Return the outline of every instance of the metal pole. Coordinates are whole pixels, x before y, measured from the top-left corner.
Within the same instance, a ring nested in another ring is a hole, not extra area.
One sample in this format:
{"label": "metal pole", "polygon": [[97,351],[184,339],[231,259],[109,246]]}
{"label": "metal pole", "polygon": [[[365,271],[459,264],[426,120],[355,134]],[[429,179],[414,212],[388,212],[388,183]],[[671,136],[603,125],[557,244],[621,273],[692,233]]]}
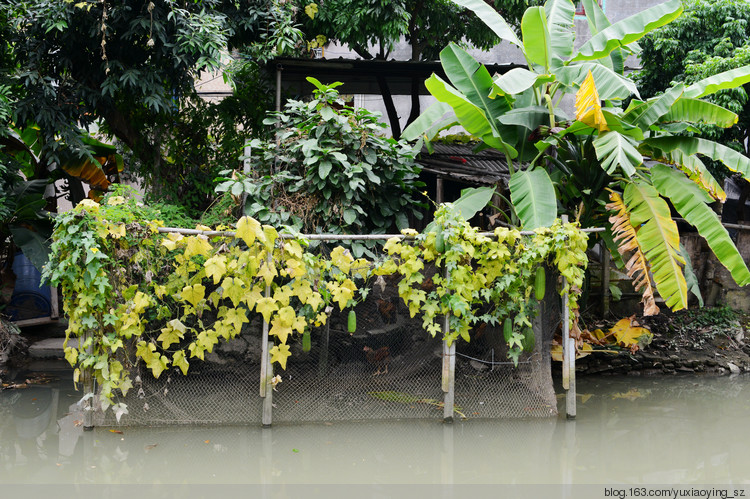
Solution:
{"label": "metal pole", "polygon": [[[562,331],[563,353],[563,387],[567,390],[566,395],[566,415],[568,419],[575,419],[576,415],[576,396],[575,373],[575,358],[576,352],[574,339],[570,337],[570,321],[568,305],[570,301],[567,290],[562,297]],[[562,222],[567,224],[568,220],[567,215],[562,215]],[[564,289],[567,285],[567,280],[564,276],[562,283]]]}

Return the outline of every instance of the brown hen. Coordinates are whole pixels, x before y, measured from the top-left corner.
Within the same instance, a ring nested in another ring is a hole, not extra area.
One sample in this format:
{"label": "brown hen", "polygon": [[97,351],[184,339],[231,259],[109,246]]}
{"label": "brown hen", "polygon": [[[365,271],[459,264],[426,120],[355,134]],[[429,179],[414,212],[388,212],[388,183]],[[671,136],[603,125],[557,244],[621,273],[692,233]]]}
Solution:
{"label": "brown hen", "polygon": [[373,376],[388,373],[388,365],[390,361],[390,354],[389,347],[385,346],[378,349],[374,350],[367,346],[366,345],[363,349],[366,355],[367,361],[371,364],[377,367],[377,372],[373,374]]}

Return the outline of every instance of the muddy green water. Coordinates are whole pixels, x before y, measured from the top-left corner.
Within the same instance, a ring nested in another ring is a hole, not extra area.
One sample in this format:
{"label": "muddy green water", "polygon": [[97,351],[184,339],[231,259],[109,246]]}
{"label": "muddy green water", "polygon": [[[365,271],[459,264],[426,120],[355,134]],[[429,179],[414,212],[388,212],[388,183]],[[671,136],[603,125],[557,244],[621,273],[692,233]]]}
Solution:
{"label": "muddy green water", "polygon": [[565,419],[500,421],[472,420],[445,425],[438,421],[392,421],[386,422],[284,425],[263,429],[256,426],[221,427],[125,428],[120,434],[103,427],[84,433],[74,409],[79,395],[68,388],[69,381],[0,392],[0,484],[97,484],[101,483],[182,484],[522,484],[535,483],[640,484],[750,484],[750,376],[733,377],[608,378],[578,378],[578,420]]}

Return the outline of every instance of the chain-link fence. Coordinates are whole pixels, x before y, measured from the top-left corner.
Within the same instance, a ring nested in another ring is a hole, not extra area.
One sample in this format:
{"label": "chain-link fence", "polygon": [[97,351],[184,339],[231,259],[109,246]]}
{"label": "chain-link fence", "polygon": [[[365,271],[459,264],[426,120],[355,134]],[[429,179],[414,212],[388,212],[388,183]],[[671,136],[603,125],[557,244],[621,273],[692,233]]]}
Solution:
{"label": "chain-link fence", "polygon": [[[303,348],[302,339],[288,340],[292,354],[284,370],[275,365],[273,375],[279,376],[272,390],[268,389],[273,404],[267,404],[273,422],[294,422],[421,418],[443,419],[445,394],[444,346],[441,336],[433,338],[424,330],[420,316],[412,318],[398,294],[398,277],[392,276],[377,281],[370,289],[366,299],[356,306],[357,328],[353,334],[347,331],[347,313],[334,310],[325,326],[313,329],[309,348]],[[134,386],[124,399],[129,411],[119,422],[125,425],[207,424],[244,424],[264,422],[264,399],[260,394],[264,336],[262,318],[256,316],[234,340],[216,345],[201,364],[191,358],[191,371],[185,376],[176,368],[166,371],[156,380],[145,367],[133,374]],[[517,367],[507,359],[508,347],[500,327],[482,323],[471,331],[471,342],[456,342],[453,393],[455,418],[511,418],[548,417],[557,413],[551,377],[549,348],[554,329],[559,325],[559,295],[552,284],[541,306],[543,310],[535,322],[536,345],[534,351],[522,354]],[[96,425],[116,425],[113,414],[99,411],[94,419]],[[555,283],[553,275],[546,282]]]}

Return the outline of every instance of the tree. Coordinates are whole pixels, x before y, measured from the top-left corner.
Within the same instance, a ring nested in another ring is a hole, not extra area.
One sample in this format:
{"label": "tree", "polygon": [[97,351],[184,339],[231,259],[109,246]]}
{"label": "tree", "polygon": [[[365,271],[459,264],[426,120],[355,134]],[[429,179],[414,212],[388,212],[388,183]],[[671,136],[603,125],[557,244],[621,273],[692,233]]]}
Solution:
{"label": "tree", "polygon": [[[640,43],[642,50],[642,68],[634,77],[644,96],[650,97],[680,83],[690,84],[722,72],[750,65],[750,3],[737,0],[687,0],[684,14],[673,22],[647,35]],[[727,129],[710,125],[698,125],[693,133],[719,142],[747,155],[750,151],[748,141],[750,137],[750,106],[748,102],[747,85],[722,90],[708,97],[711,102],[718,104],[736,113],[739,117],[737,125]],[[738,220],[743,218],[743,207],[750,194],[750,183],[742,180],[741,176],[735,175],[743,189],[737,211]],[[707,165],[719,179],[731,174],[717,162],[711,162]]]}
{"label": "tree", "polygon": [[[174,136],[174,127],[183,104],[194,92],[194,83],[202,71],[218,69],[227,50],[240,45],[272,42],[279,20],[274,7],[278,3],[264,0],[196,0],[191,2],[126,0],[115,2],[87,0],[80,1],[24,0],[0,4],[0,15],[7,20],[7,41],[13,55],[13,71],[17,99],[14,106],[15,122],[22,127],[32,123],[39,127],[43,164],[59,162],[63,148],[81,155],[90,155],[90,150],[82,139],[80,129],[96,126],[125,145],[151,173],[152,187],[157,191],[175,179],[165,174],[166,184],[159,179],[172,167],[163,147],[164,142]],[[47,172],[39,171],[36,177],[42,177]]]}
{"label": "tree", "polygon": [[[622,59],[645,34],[676,19],[682,11],[680,0],[670,0],[611,25],[594,0],[583,1],[593,36],[575,51],[574,6],[571,0],[548,0],[544,7],[529,7],[521,21],[522,38],[517,37],[504,19],[480,0],[456,0],[459,4],[470,8],[499,36],[517,46],[528,62],[528,69],[518,68],[493,79],[485,68],[454,43],[441,51],[441,61],[450,83],[432,75],[425,84],[438,101],[405,131],[407,138],[421,136],[430,139],[445,122],[436,120],[446,113],[454,113],[445,121],[456,121],[485,144],[504,153],[511,171],[510,194],[517,221],[527,229],[550,225],[558,214],[557,199],[565,214],[607,227],[609,248],[629,257],[625,264],[637,288],[643,291],[644,314],[658,313],[654,298],[656,289],[673,311],[687,307],[686,262],[679,249],[679,230],[672,218],[667,200],[694,227],[740,285],[750,284],[750,272],[726,230],[708,204],[726,196],[698,155],[722,162],[730,169],[750,179],[750,159],[725,145],[705,139],[676,134],[698,121],[728,128],[737,122],[736,113],[700,98],[750,82],[749,65],[687,85],[681,84],[646,100],[639,99],[634,83],[623,75]],[[576,119],[567,119],[555,105],[562,93],[576,94]],[[610,204],[603,210],[603,197],[608,193]],[[625,110],[621,102],[635,95]],[[589,175],[594,174],[598,183],[595,187]],[[594,216],[584,217],[585,211],[594,211]],[[569,175],[582,177],[569,182]],[[646,160],[658,163],[647,167]]]}
{"label": "tree", "polygon": [[[341,42],[365,59],[387,59],[396,44],[403,39],[410,44],[412,61],[436,61],[440,48],[447,42],[467,43],[477,48],[486,50],[497,44],[499,39],[465,8],[444,0],[402,0],[385,2],[380,0],[320,0],[318,4],[304,0],[298,0],[298,4],[308,14],[302,18],[307,34],[324,35],[328,40]],[[492,5],[517,25],[525,7],[530,4],[538,4],[542,0],[493,0]],[[399,138],[401,131],[397,112],[385,78],[380,77],[378,81],[385,103],[393,136]],[[412,82],[411,95],[411,112],[406,124],[411,122],[420,115],[419,88],[422,82],[415,78]]]}

